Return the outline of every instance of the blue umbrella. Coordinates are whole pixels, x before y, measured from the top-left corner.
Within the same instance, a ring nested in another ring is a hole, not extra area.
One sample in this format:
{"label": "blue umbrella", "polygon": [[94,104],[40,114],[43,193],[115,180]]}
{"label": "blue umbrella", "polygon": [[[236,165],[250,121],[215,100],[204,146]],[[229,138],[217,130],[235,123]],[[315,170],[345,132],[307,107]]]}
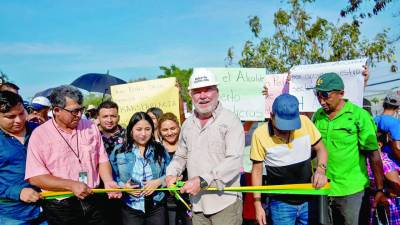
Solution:
{"label": "blue umbrella", "polygon": [[110,86],[114,85],[123,84],[127,83],[127,82],[121,79],[107,74],[89,73],[81,76],[72,82],[71,85],[85,90],[89,92],[93,92],[106,93],[110,94]]}
{"label": "blue umbrella", "polygon": [[40,96],[47,97],[47,98],[49,97],[51,93],[54,88],[49,88],[47,89],[46,89],[35,94],[34,97],[34,98]]}

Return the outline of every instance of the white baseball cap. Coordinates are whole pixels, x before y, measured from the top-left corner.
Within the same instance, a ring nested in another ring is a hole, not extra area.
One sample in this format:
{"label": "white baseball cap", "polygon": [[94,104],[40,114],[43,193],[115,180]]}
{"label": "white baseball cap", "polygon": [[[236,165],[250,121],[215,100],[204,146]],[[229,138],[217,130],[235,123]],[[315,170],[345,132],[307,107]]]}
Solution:
{"label": "white baseball cap", "polygon": [[90,104],[89,106],[88,104],[87,111],[91,110],[95,110],[96,108],[94,105]]}
{"label": "white baseball cap", "polygon": [[42,96],[38,96],[33,99],[31,103],[31,107],[35,110],[40,110],[44,108],[49,107],[47,108],[51,107],[51,104],[48,98]]}
{"label": "white baseball cap", "polygon": [[215,76],[212,72],[205,68],[194,68],[191,76],[189,81],[189,85],[188,90],[204,87],[218,85],[218,83]]}

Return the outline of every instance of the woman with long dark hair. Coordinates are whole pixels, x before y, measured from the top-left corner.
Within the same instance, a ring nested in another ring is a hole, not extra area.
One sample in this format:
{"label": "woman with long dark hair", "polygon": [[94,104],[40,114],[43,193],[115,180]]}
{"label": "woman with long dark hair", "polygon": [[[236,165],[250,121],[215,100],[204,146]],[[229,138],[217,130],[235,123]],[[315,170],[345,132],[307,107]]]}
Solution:
{"label": "woman with long dark hair", "polygon": [[140,192],[134,192],[123,196],[122,221],[124,225],[151,224],[168,225],[168,215],[166,205],[166,193],[153,190],[165,185],[165,170],[170,160],[168,153],[162,145],[154,140],[153,131],[154,133],[154,126],[151,118],[144,112],[137,112],[131,118],[127,127],[127,135],[126,142],[116,146],[110,156],[110,160],[112,164],[115,177],[119,185],[128,188],[143,188],[144,190]]}

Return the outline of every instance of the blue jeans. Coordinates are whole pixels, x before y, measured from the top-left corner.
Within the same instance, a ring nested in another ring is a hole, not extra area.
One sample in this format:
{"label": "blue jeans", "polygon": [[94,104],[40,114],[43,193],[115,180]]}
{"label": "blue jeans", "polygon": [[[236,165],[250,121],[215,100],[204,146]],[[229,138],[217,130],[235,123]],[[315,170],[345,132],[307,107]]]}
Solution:
{"label": "blue jeans", "polygon": [[289,204],[284,202],[271,199],[268,206],[271,220],[273,225],[295,225],[309,224],[309,212],[308,207],[309,209],[309,203],[307,202],[300,204],[297,205],[293,204]]}
{"label": "blue jeans", "polygon": [[[30,221],[19,220],[7,217],[1,216],[0,217],[0,225],[31,225]],[[47,225],[49,224],[45,221],[41,223],[39,224],[41,225]]]}

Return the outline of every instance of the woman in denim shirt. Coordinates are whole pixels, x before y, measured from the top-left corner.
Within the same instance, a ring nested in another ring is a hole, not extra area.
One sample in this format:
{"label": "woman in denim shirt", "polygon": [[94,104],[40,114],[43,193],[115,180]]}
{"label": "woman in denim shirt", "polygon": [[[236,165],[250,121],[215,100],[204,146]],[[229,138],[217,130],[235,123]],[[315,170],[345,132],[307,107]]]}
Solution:
{"label": "woman in denim shirt", "polygon": [[168,153],[162,145],[154,140],[154,126],[151,118],[144,112],[137,112],[131,118],[127,127],[127,135],[126,142],[115,147],[110,156],[111,161],[115,178],[120,186],[130,188],[144,188],[144,191],[123,195],[124,206],[122,208],[122,221],[124,225],[151,224],[168,225],[168,215],[166,205],[166,196],[164,192],[152,191],[155,189],[165,185],[165,171],[170,159]]}

